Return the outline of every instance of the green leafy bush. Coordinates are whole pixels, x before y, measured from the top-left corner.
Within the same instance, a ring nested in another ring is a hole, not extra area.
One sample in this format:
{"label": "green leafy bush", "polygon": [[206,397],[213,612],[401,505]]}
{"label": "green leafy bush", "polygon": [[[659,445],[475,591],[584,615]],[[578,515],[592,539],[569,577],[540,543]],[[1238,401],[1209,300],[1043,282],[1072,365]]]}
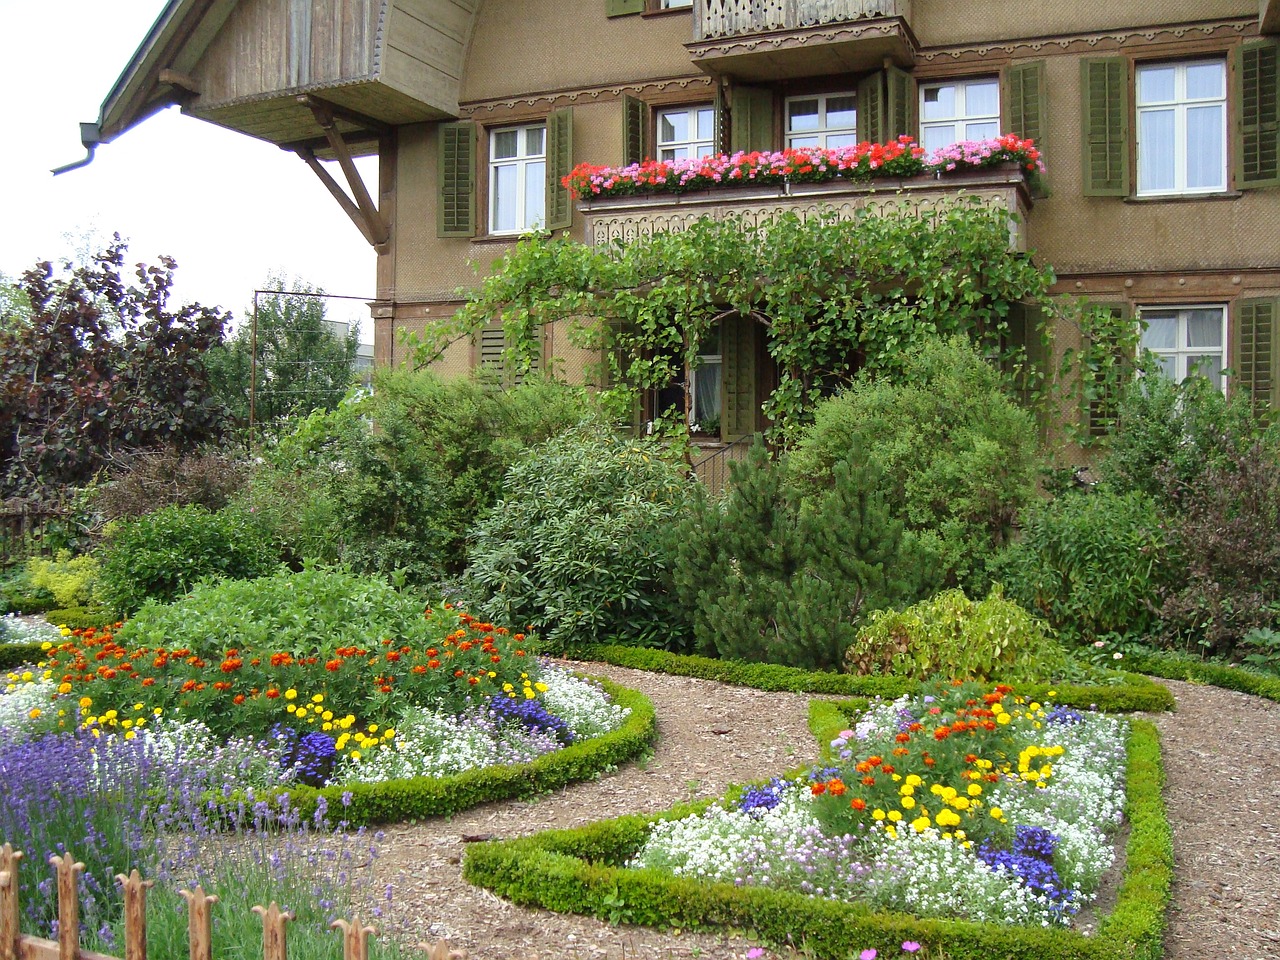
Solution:
{"label": "green leafy bush", "polygon": [[535,448],[507,472],[504,500],[477,526],[462,589],[475,608],[497,622],[536,629],[553,648],[605,639],[643,646],[664,646],[678,641],[688,629],[683,613],[665,584],[669,563],[664,531],[677,520],[690,497],[692,482],[656,441],[624,439],[600,427],[567,432]]}
{"label": "green leafy bush", "polygon": [[58,607],[78,606],[86,604],[92,599],[94,586],[98,575],[98,560],[89,554],[72,557],[69,551],[59,551],[53,560],[37,557],[27,561],[27,570],[30,583],[36,590],[44,590],[52,595]]}
{"label": "green leafy bush", "polygon": [[200,506],[167,507],[137,519],[121,521],[104,542],[97,591],[100,600],[118,614],[131,614],[150,599],[166,602],[188,591],[196,582],[204,578],[248,579],[266,574],[279,562],[276,552],[247,514],[230,509],[213,513]]}
{"label": "green leafy bush", "polygon": [[44,618],[50,623],[56,626],[65,626],[70,629],[99,628],[113,624],[119,620],[110,609],[100,606],[81,605],[63,608],[55,608],[44,612]]}
{"label": "green leafy bush", "polygon": [[893,514],[930,546],[949,585],[985,585],[984,569],[987,559],[1009,538],[1017,511],[1035,495],[1037,432],[1033,416],[1013,402],[1001,374],[964,338],[930,342],[904,356],[901,376],[876,378],[860,374],[845,392],[817,406],[813,425],[799,437],[792,461],[793,475],[811,491],[829,483],[833,464],[857,446],[880,473],[880,489]]}
{"label": "green leafy bush", "polygon": [[1156,628],[1161,592],[1178,578],[1180,566],[1164,519],[1154,499],[1140,489],[1119,494],[1105,484],[1089,492],[1074,492],[1034,506],[1024,514],[1022,536],[993,565],[992,574],[1002,582],[1011,597],[1038,614],[1068,638],[1089,642],[1108,634],[1144,635]]}
{"label": "green leafy bush", "polygon": [[691,612],[698,652],[729,658],[815,669],[836,668],[868,612],[916,598],[927,579],[917,544],[889,514],[874,465],[857,462],[858,448],[830,468],[830,484],[806,500],[788,480],[786,462],[772,462],[763,445],[757,442],[744,462],[731,464],[731,486],[721,502],[699,494],[688,517],[675,529],[673,582],[683,608]]}
{"label": "green leafy bush", "polygon": [[219,655],[228,648],[284,650],[296,653],[379,644],[386,637],[401,638],[410,643],[435,639],[423,614],[425,605],[419,597],[398,591],[385,581],[329,568],[312,567],[296,573],[278,568],[266,577],[203,583],[173,603],[149,603],[132,616],[116,634],[117,641],[127,646],[175,648],[186,647],[206,656]]}
{"label": "green leafy bush", "polygon": [[967,598],[961,590],[949,590],[901,611],[874,612],[845,654],[845,670],[859,674],[886,673],[923,679],[938,675],[960,679],[1042,680],[1058,676],[1066,665],[1066,654],[1040,623],[1015,602],[1005,599],[997,586],[986,599],[976,602]]}

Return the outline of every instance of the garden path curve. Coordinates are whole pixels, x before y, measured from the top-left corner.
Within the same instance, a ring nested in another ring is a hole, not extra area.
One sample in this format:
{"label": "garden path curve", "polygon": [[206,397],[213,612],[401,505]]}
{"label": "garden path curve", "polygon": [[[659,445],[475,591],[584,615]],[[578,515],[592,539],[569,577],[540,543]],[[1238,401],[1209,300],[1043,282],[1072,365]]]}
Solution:
{"label": "garden path curve", "polygon": [[[678,801],[719,795],[731,783],[764,778],[816,758],[816,746],[806,724],[808,695],[773,693],[598,664],[582,664],[581,669],[642,691],[654,701],[661,736],[651,759],[596,781],[573,785],[537,800],[487,804],[454,817],[386,828],[377,887],[395,880],[395,913],[407,918],[415,939],[446,939],[478,960],[537,957],[624,960],[743,960],[750,942],[711,934],[676,934],[635,927],[613,927],[593,919],[516,907],[461,880],[464,837],[506,838],[553,827],[569,827],[630,812],[659,811]],[[1168,682],[1178,701],[1178,713],[1153,717],[1163,735],[1169,816],[1173,826],[1177,872],[1166,944],[1166,960],[1216,957],[1258,960],[1280,957],[1280,756],[1275,737],[1280,727],[1280,704],[1216,688]]]}

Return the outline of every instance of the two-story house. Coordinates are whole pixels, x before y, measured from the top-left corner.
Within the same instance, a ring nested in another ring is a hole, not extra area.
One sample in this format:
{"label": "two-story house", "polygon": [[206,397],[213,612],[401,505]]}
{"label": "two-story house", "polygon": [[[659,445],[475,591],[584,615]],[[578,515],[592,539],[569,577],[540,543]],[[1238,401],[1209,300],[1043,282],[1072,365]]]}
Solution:
{"label": "two-story house", "polygon": [[[458,308],[458,293],[532,227],[566,232],[589,243],[678,226],[697,216],[826,204],[850,211],[866,204],[866,186],[844,183],[800,197],[739,190],[694,197],[640,197],[575,204],[560,180],[578,161],[613,164],[732,151],[842,145],[911,134],[927,149],[1008,132],[1037,140],[1047,164],[1048,195],[1032,198],[1021,176],[995,173],[964,185],[1023,218],[1015,240],[1057,269],[1058,288],[1146,321],[1145,341],[1173,377],[1230,369],[1260,400],[1280,401],[1280,39],[1280,0],[1115,0],[1109,3],[1046,3],[1036,0],[583,0],[171,0],[104,102],[99,121],[83,127],[87,147],[108,141],[166,105],[292,150],[316,173],[378,253],[374,348],[380,365],[404,360],[397,331],[421,329]],[[446,372],[463,372],[493,358],[500,347],[500,328],[453,347],[440,364]],[[543,348],[570,373],[587,365],[551,328]],[[932,203],[953,186],[933,181],[901,184],[904,194]],[[377,187],[364,185],[350,158],[377,153]],[[736,358],[709,353],[706,364],[751,362],[759,344],[737,344]],[[722,428],[728,436],[750,431],[750,418]]]}

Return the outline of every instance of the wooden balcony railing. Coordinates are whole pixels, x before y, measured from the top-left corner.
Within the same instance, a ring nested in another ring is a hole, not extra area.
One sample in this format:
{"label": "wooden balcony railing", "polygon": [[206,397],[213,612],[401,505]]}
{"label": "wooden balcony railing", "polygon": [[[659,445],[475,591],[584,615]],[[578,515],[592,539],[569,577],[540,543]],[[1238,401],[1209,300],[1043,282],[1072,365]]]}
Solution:
{"label": "wooden balcony railing", "polygon": [[761,32],[798,30],[810,27],[875,18],[899,17],[910,23],[911,0],[694,0],[694,42],[730,38]]}

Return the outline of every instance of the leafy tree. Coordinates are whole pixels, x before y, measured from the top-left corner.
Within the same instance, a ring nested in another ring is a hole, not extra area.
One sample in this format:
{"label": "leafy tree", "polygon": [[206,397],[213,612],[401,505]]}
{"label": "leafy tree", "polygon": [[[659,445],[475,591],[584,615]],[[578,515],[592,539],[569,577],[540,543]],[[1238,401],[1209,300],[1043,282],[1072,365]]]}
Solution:
{"label": "leafy tree", "polygon": [[20,286],[0,272],[0,330],[21,326],[30,322],[31,312],[30,302]]}
{"label": "leafy tree", "polygon": [[[292,419],[318,411],[334,411],[354,382],[359,344],[358,329],[353,327],[344,335],[337,335],[327,319],[322,289],[303,283],[294,283],[297,294],[273,293],[259,296],[257,303],[256,338],[252,321],[240,322],[233,336],[211,354],[209,362],[218,394],[238,423],[248,424],[250,412],[250,385],[253,378],[253,353],[256,345],[257,356],[254,422],[271,430]],[[282,289],[290,285],[282,278],[268,277],[265,287]]]}
{"label": "leafy tree", "polygon": [[163,256],[158,265],[138,264],[132,286],[122,276],[127,245],[116,235],[106,248],[81,265],[64,264],[61,274],[45,261],[23,275],[19,288],[31,305],[29,323],[0,325],[0,494],[34,494],[50,488],[87,483],[117,452],[141,449],[188,450],[219,435],[226,411],[210,390],[204,359],[206,351],[221,340],[225,315],[195,303],[172,309],[169,302],[176,262]]}

